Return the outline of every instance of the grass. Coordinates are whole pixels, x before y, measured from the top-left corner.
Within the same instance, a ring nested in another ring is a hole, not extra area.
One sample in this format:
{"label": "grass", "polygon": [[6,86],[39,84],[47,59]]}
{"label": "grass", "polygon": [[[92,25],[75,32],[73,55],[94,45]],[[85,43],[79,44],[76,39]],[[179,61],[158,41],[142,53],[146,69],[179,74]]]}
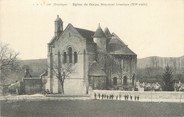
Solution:
{"label": "grass", "polygon": [[18,101],[14,102],[4,101],[1,102],[1,116],[4,117],[56,117],[183,117],[184,115],[184,103],[168,103],[146,102],[133,102],[129,101],[101,100],[44,100],[40,101]]}

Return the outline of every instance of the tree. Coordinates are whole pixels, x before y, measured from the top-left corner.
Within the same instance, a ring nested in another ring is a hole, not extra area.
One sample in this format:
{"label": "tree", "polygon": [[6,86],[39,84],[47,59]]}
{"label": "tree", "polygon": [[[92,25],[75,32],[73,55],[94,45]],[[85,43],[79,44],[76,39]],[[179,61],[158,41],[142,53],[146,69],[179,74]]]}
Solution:
{"label": "tree", "polygon": [[59,68],[59,67],[55,65],[55,68],[53,70],[61,85],[61,93],[64,94],[64,83],[65,79],[70,77],[70,75],[74,70],[72,68],[72,64],[68,63],[64,65]]}
{"label": "tree", "polygon": [[3,84],[6,84],[6,81],[9,79],[7,79],[9,75],[12,75],[10,74],[12,71],[16,71],[19,67],[18,68],[19,64],[17,60],[17,56],[20,54],[14,51],[15,50],[10,49],[8,44],[3,44],[1,41],[0,43],[0,79]]}
{"label": "tree", "polygon": [[174,81],[173,76],[172,69],[167,65],[165,68],[163,75],[163,90],[166,91],[174,91]]}
{"label": "tree", "polygon": [[71,73],[73,73],[75,68],[74,67],[72,64],[73,63],[69,63],[61,64],[61,56],[59,51],[58,53],[58,60],[57,62],[53,62],[52,65],[47,65],[47,66],[51,71],[52,72],[54,73],[56,77],[59,81],[61,86],[61,93],[64,94],[64,82],[66,78],[70,77]]}

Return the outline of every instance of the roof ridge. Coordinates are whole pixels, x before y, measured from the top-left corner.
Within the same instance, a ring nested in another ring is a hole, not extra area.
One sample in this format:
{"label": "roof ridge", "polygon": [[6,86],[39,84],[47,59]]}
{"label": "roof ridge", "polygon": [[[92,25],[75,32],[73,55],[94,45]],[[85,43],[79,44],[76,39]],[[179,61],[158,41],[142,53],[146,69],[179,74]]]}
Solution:
{"label": "roof ridge", "polygon": [[74,28],[87,31],[96,32],[94,31],[82,28],[76,27],[74,27]]}

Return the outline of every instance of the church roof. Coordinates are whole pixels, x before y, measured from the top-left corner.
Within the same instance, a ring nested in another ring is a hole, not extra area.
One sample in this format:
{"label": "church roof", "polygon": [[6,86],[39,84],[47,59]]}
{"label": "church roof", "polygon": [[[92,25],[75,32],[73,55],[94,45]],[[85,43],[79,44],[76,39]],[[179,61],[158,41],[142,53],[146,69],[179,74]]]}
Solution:
{"label": "church roof", "polygon": [[109,54],[113,54],[126,55],[136,55],[133,51],[129,49],[127,45],[125,45],[125,44],[115,33],[111,34],[113,35],[111,39],[108,44],[109,46],[108,50]]}
{"label": "church roof", "polygon": [[107,37],[111,36],[111,34],[108,28],[106,27],[104,30],[104,32]]}
{"label": "church roof", "polygon": [[114,36],[112,36],[109,42],[109,44],[113,44],[118,45],[126,46],[125,43],[116,37]]}
{"label": "church roof", "polygon": [[[74,27],[81,36],[87,39],[92,39],[95,32],[93,31],[88,30],[75,27]],[[51,44],[58,38],[63,34],[61,33],[58,37],[56,36],[53,37],[49,43],[50,44]],[[66,29],[69,25],[72,25],[70,24],[69,23],[65,29],[66,31]],[[91,41],[93,40],[89,40],[87,41]],[[64,32],[64,31],[63,30],[63,32]]]}
{"label": "church roof", "polygon": [[[96,32],[88,30],[75,27],[74,27],[70,24],[68,24],[64,31],[58,36],[54,36],[48,44],[52,44],[56,41],[55,40],[59,39],[59,38],[68,27],[70,27],[70,26],[74,28],[81,36],[85,38],[87,42],[93,42],[93,38],[96,37],[104,37],[110,39],[106,42],[108,43],[107,46],[107,52],[110,54],[128,55],[137,55],[130,49],[129,49],[127,45],[114,33],[111,34],[108,28],[105,29],[103,33],[103,31],[100,26],[100,24],[98,27],[96,31]],[[103,72],[101,69],[101,74],[103,74]],[[105,35],[108,34],[109,34],[109,36]],[[55,20],[59,20],[58,18]]]}
{"label": "church roof", "polygon": [[84,38],[89,39],[93,38],[93,36],[95,32],[93,31],[88,30],[84,29],[78,28],[75,27],[75,28]]}
{"label": "church roof", "polygon": [[101,28],[100,25],[99,25],[94,35],[92,36],[94,37],[98,37],[96,38],[102,37],[106,37],[105,34]]}
{"label": "church roof", "polygon": [[100,65],[95,61],[94,61],[89,70],[89,74],[87,75],[94,76],[106,76],[105,72],[101,69]]}
{"label": "church roof", "polygon": [[119,48],[121,49],[116,49],[112,48],[114,49],[111,48],[111,52],[110,50],[109,54],[113,54],[116,55],[114,54],[121,55],[137,55],[135,53],[126,46],[122,46],[122,47]]}

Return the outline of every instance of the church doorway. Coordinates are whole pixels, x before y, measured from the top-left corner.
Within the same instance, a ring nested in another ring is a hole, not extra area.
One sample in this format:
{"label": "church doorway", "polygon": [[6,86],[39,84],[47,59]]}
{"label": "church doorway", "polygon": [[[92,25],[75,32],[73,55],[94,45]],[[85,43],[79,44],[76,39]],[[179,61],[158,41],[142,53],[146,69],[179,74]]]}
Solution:
{"label": "church doorway", "polygon": [[123,85],[127,85],[127,76],[124,76],[123,81]]}
{"label": "church doorway", "polygon": [[117,85],[117,77],[113,77],[113,85]]}

